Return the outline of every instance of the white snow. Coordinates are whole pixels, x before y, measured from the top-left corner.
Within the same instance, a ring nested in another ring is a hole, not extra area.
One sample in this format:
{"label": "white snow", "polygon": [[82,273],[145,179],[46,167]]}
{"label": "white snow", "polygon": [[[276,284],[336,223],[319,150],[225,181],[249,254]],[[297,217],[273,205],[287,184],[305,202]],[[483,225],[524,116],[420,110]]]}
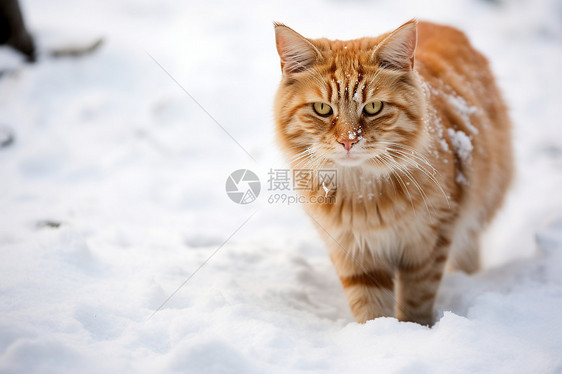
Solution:
{"label": "white snow", "polygon": [[478,108],[474,106],[470,106],[463,98],[455,95],[447,95],[450,104],[454,107],[461,117],[463,123],[467,128],[471,132],[474,134],[478,134],[478,129],[473,125],[471,121],[470,116],[478,113]]}
{"label": "white snow", "polygon": [[[104,36],[104,44],[94,55],[73,59],[44,59],[36,65],[26,65],[10,51],[1,48],[0,70],[9,69],[0,78],[0,126],[14,132],[13,144],[0,149],[0,373],[556,373],[562,372],[562,193],[562,158],[561,107],[562,25],[558,0],[396,2],[289,1],[281,3],[190,2],[133,0],[96,1],[22,0],[27,21],[43,50]],[[445,277],[437,302],[439,321],[432,329],[386,317],[360,325],[353,322],[340,284],[313,224],[298,205],[268,203],[267,171],[285,167],[273,141],[272,102],[280,74],[271,21],[284,22],[306,36],[344,39],[386,32],[414,17],[459,26],[491,62],[513,116],[518,177],[506,205],[483,242],[485,269],[472,277],[456,272]],[[233,204],[224,191],[228,174],[245,167],[258,173],[263,187],[256,202],[246,205]],[[254,161],[147,56],[147,51],[258,161]]]}
{"label": "white snow", "polygon": [[468,181],[464,175],[460,170],[457,170],[456,178],[455,179],[457,183],[462,184],[468,185]]}
{"label": "white snow", "polygon": [[453,147],[454,152],[458,155],[463,162],[467,162],[470,160],[473,147],[470,137],[465,134],[462,130],[456,130],[449,128],[447,131]]}
{"label": "white snow", "polygon": [[437,136],[439,144],[444,151],[449,151],[449,146],[447,142],[444,137],[444,130],[443,125],[440,118],[438,117],[435,109],[430,108],[429,116],[425,119],[426,123],[429,133],[433,136]]}

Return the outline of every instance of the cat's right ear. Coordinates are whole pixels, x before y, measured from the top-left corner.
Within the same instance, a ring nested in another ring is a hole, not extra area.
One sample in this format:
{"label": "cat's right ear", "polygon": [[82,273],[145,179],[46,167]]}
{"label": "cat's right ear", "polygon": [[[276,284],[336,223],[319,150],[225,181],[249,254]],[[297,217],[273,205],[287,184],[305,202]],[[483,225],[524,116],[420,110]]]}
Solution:
{"label": "cat's right ear", "polygon": [[281,68],[283,73],[286,74],[305,70],[314,64],[317,58],[319,58],[321,54],[319,50],[309,40],[285,25],[278,23],[274,23],[277,50],[281,60]]}

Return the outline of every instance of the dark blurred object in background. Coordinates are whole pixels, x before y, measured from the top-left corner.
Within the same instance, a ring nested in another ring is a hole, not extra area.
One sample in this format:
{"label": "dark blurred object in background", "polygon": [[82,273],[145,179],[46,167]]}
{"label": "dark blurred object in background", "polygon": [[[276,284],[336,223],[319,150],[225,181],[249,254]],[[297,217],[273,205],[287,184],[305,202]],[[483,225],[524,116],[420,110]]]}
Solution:
{"label": "dark blurred object in background", "polygon": [[0,149],[5,148],[11,145],[14,141],[14,135],[12,130],[8,127],[0,124]]}
{"label": "dark blurred object in background", "polygon": [[33,62],[35,61],[35,46],[32,38],[25,27],[21,11],[18,0],[0,0],[0,44],[5,44],[10,46],[17,50],[26,56],[28,61]]}

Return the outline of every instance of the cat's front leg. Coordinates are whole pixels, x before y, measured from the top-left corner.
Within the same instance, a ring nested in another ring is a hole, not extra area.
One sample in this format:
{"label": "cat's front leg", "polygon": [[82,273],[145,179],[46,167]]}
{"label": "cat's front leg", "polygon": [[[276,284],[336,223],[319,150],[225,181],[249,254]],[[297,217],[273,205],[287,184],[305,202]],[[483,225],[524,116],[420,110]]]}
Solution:
{"label": "cat's front leg", "polygon": [[331,253],[331,259],[334,264],[347,297],[352,312],[357,322],[364,323],[369,320],[379,317],[388,316],[390,317],[394,315],[394,280],[393,273],[385,264],[376,264],[369,258],[368,260],[364,259],[371,256],[353,256],[340,250],[336,250]]}
{"label": "cat's front leg", "polygon": [[397,276],[396,295],[397,299],[396,308],[396,317],[401,321],[408,321],[430,326],[434,324],[434,319],[433,310],[435,298],[442,278],[451,242],[448,237],[442,235],[438,237],[431,253],[421,261],[413,262],[403,262],[398,266]]}

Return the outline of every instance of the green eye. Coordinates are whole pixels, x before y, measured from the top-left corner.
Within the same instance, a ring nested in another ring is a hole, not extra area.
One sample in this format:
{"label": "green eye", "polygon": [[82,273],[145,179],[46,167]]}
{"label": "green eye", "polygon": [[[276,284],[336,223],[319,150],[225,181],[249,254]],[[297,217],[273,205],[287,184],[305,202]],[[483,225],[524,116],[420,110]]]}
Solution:
{"label": "green eye", "polygon": [[313,104],[313,108],[316,113],[321,116],[326,117],[332,114],[333,112],[332,108],[329,104],[321,103],[318,102]]}
{"label": "green eye", "polygon": [[369,116],[372,116],[377,114],[380,113],[383,107],[383,102],[381,101],[374,101],[365,105],[363,109],[363,113]]}

